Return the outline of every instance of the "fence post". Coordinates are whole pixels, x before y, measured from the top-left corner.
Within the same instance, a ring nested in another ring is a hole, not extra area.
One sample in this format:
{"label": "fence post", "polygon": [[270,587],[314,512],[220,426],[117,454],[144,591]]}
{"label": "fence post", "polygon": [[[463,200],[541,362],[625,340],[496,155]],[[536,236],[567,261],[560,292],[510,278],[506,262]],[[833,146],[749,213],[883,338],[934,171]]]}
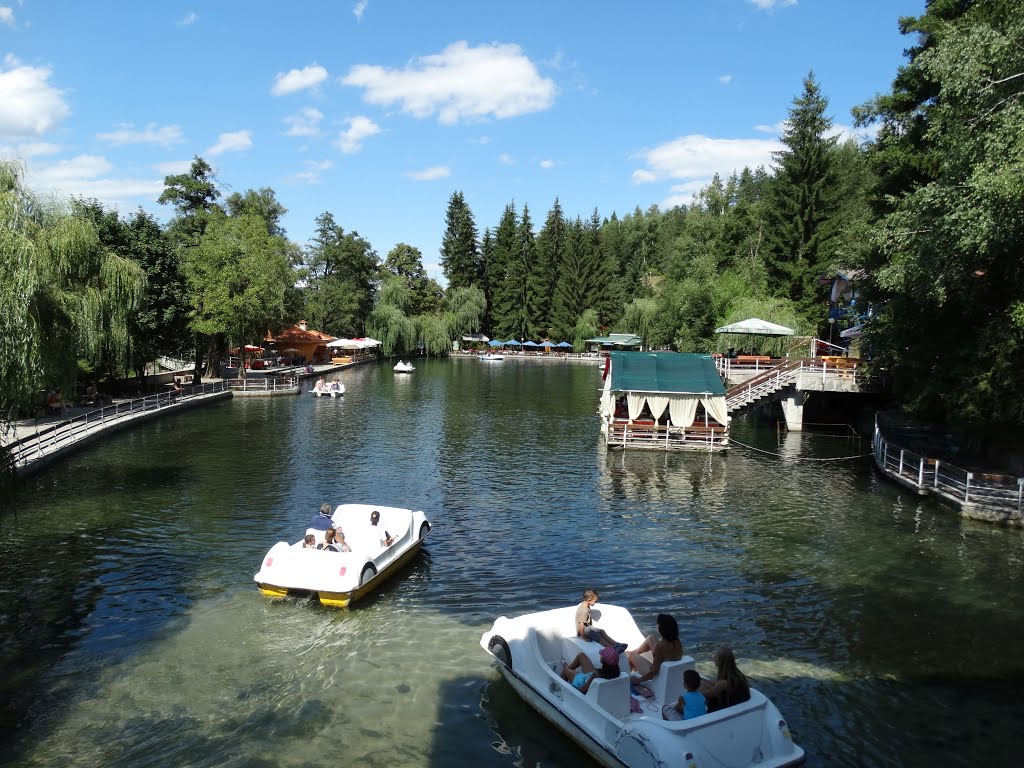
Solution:
{"label": "fence post", "polygon": [[967,503],[969,499],[970,484],[973,477],[973,473],[968,471],[966,478],[965,490],[964,497],[964,502]]}
{"label": "fence post", "polygon": [[900,449],[899,466],[898,473],[901,477],[903,473],[904,457],[905,449]]}
{"label": "fence post", "polygon": [[1024,478],[1018,478],[1018,514],[1021,515],[1022,513],[1022,500],[1024,500]]}
{"label": "fence post", "polygon": [[923,488],[924,472],[924,465],[925,461],[924,457],[921,457],[919,464],[918,485],[919,489]]}
{"label": "fence post", "polygon": [[935,459],[935,466],[934,473],[935,471],[934,482],[933,487],[937,490],[939,486],[939,477],[940,461]]}
{"label": "fence post", "polygon": [[883,455],[882,466],[883,470],[887,469],[887,458],[888,442],[883,440],[882,447],[883,451]]}

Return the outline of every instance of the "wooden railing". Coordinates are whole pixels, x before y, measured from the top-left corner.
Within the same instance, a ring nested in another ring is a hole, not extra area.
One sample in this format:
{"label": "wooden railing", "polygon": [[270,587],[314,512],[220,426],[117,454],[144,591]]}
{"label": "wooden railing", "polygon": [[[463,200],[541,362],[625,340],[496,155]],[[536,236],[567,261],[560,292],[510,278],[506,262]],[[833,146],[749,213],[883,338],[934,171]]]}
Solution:
{"label": "wooden railing", "polygon": [[686,428],[668,425],[619,421],[613,421],[608,424],[606,442],[609,447],[626,447],[675,449],[688,448],[714,449],[728,447],[728,433],[725,427],[718,425],[702,425],[698,423]]}
{"label": "wooden railing", "polygon": [[876,418],[873,442],[873,452],[875,463],[884,473],[917,491],[921,496],[930,493],[940,495],[959,504],[973,504],[1004,511],[1013,511],[1020,517],[1024,516],[1024,479],[1005,475],[968,471],[947,462],[925,456],[890,442],[883,434]]}
{"label": "wooden railing", "polygon": [[156,411],[191,400],[226,391],[228,387],[223,380],[184,388],[181,392],[162,392],[114,404],[36,429],[31,434],[11,442],[7,447],[17,467],[22,467],[38,458],[42,458],[57,448],[61,448],[97,431],[132,418],[140,413]]}

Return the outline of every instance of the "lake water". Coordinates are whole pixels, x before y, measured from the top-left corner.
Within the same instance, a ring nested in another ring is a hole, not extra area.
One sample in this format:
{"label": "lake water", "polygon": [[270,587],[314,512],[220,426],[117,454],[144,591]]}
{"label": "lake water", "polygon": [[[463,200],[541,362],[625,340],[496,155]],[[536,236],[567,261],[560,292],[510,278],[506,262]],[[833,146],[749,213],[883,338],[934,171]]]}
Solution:
{"label": "lake water", "polygon": [[[684,644],[706,674],[715,644],[728,641],[753,682],[776,702],[814,766],[1018,765],[1024,735],[1024,533],[970,522],[879,479],[867,461],[813,461],[869,452],[868,443],[808,434],[778,437],[773,427],[737,418],[733,437],[764,452],[736,447],[723,456],[605,451],[596,415],[599,381],[597,365],[511,361],[494,365],[456,359],[419,362],[412,376],[395,376],[385,363],[344,371],[345,398],[239,399],[164,418],[98,442],[26,482],[15,510],[0,517],[0,764],[18,766],[448,766],[452,765],[577,766],[584,754],[524,704],[501,679],[477,643],[494,618],[577,603],[586,586],[598,588],[603,601],[627,606],[645,630],[662,610],[678,618]],[[251,580],[265,551],[279,539],[296,540],[322,501],[355,501],[425,509],[436,524],[426,551],[398,579],[348,612],[262,598]]]}

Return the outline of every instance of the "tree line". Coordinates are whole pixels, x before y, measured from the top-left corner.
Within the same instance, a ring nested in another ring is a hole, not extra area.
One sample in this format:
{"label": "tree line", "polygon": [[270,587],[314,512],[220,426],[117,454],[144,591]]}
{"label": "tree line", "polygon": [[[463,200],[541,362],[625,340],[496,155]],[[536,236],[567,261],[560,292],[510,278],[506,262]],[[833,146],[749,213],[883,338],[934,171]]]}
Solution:
{"label": "tree line", "polygon": [[[619,331],[640,334],[646,346],[706,353],[729,343],[713,333],[716,326],[753,316],[828,337],[828,276],[839,270],[862,270],[861,301],[835,328],[867,321],[863,343],[872,370],[885,375],[900,403],[922,415],[985,421],[998,403],[1001,418],[1024,424],[1024,394],[1019,357],[1024,339],[1024,271],[1020,251],[1024,229],[1024,19],[1018,0],[932,0],[920,17],[899,20],[913,44],[889,91],[855,109],[857,125],[878,129],[871,141],[838,140],[822,86],[811,71],[791,104],[772,165],[718,175],[686,205],[583,217],[566,215],[557,196],[541,222],[525,202],[510,201],[481,231],[462,191],[452,193],[445,214],[440,256],[447,288],[426,275],[418,248],[400,243],[383,259],[355,229],[345,229],[328,210],[317,217],[314,236],[304,247],[289,240],[280,222],[286,211],[269,187],[223,197],[208,163],[196,156],[187,173],[167,176],[159,200],[175,213],[164,227],[142,210],[125,218],[94,201],[76,200],[59,207],[40,201],[25,188],[17,165],[0,163],[0,246],[3,250],[0,317],[3,415],[8,420],[24,409],[40,386],[70,383],[82,368],[106,377],[141,371],[156,356],[194,357],[197,372],[214,369],[227,348],[254,341],[303,317],[318,329],[337,336],[375,336],[386,354],[446,354],[463,334],[481,332],[496,338],[569,340],[575,344],[600,333]],[[750,339],[751,351],[785,353],[785,340]]]}

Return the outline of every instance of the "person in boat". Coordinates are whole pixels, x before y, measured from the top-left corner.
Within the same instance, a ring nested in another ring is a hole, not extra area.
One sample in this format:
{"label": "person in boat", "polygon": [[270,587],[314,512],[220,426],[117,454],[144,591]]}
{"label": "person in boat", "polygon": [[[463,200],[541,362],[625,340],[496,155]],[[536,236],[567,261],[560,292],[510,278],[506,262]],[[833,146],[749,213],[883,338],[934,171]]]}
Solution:
{"label": "person in boat", "polygon": [[318,514],[313,517],[308,527],[317,530],[325,531],[330,528],[334,527],[334,523],[331,517],[333,508],[329,503],[323,503],[320,507]]}
{"label": "person in boat", "polygon": [[352,552],[351,546],[346,543],[345,536],[341,530],[336,530],[335,537],[335,544],[340,552]]}
{"label": "person in boat", "polygon": [[676,704],[663,707],[663,718],[667,720],[686,720],[702,716],[708,712],[706,699],[700,691],[701,679],[696,670],[686,669],[683,674],[684,693],[680,696]]}
{"label": "person in boat", "polygon": [[317,380],[314,386],[313,390],[317,393],[321,393],[327,391],[327,386],[324,377],[320,376]]}
{"label": "person in boat", "polygon": [[[392,545],[396,540],[396,538],[392,536],[384,529],[380,537],[380,542],[382,546],[387,547]],[[378,525],[380,517],[379,511],[373,510],[370,517],[371,526],[376,528]]]}
{"label": "person in boat", "polygon": [[713,712],[748,701],[750,697],[750,689],[746,676],[739,670],[732,649],[725,645],[720,645],[714,655],[714,661],[717,671],[717,680],[713,683],[707,680],[701,680],[700,691],[706,698],[708,712]]}
{"label": "person in boat", "polygon": [[302,548],[316,549],[316,538],[314,534],[307,534],[304,538],[303,544]]}
{"label": "person in boat", "polygon": [[662,663],[681,660],[684,650],[679,635],[678,623],[670,614],[659,614],[655,620],[660,638],[651,633],[634,651],[627,651],[627,657],[631,669],[640,674],[631,678],[633,683],[641,683],[654,679],[659,673]]}
{"label": "person in boat", "polygon": [[317,545],[317,549],[335,552],[339,552],[342,551],[335,537],[337,532],[335,528],[331,527],[326,530],[324,536],[324,543]]}
{"label": "person in boat", "polygon": [[620,675],[619,662],[619,653],[612,647],[605,647],[600,650],[601,669],[596,669],[585,653],[579,652],[572,662],[564,666],[561,673],[562,678],[570,683],[582,693],[586,694],[593,680],[597,678],[610,679],[616,678]]}
{"label": "person in boat", "polygon": [[329,387],[331,392],[340,392],[340,385],[338,381],[335,380],[330,383]]}
{"label": "person in boat", "polygon": [[576,610],[575,617],[577,636],[585,640],[597,642],[606,647],[614,648],[618,654],[625,651],[628,646],[624,643],[619,643],[611,639],[604,630],[593,626],[591,611],[592,606],[598,602],[599,596],[596,590],[588,588],[583,591],[583,600]]}

